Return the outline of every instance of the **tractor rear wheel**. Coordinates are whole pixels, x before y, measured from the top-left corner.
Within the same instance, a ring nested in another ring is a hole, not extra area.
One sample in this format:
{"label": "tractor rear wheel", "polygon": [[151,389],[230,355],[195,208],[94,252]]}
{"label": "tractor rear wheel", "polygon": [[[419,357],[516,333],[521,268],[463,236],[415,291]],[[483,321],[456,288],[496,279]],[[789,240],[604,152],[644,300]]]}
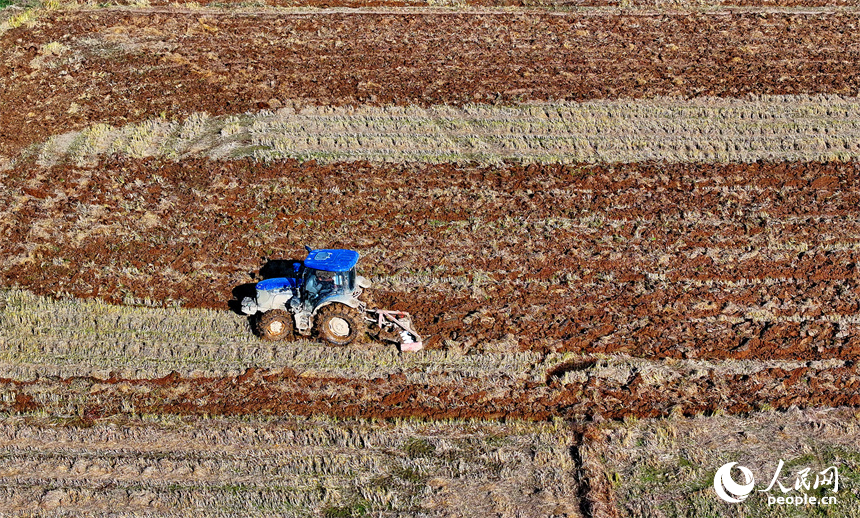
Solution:
{"label": "tractor rear wheel", "polygon": [[292,336],[294,328],[292,315],[284,310],[276,309],[265,312],[257,322],[257,330],[260,337],[265,340],[270,341],[277,341],[285,339]]}
{"label": "tractor rear wheel", "polygon": [[363,319],[359,311],[343,304],[333,303],[320,309],[316,316],[314,326],[319,337],[335,345],[342,346],[347,345],[355,340],[360,334],[364,326]]}

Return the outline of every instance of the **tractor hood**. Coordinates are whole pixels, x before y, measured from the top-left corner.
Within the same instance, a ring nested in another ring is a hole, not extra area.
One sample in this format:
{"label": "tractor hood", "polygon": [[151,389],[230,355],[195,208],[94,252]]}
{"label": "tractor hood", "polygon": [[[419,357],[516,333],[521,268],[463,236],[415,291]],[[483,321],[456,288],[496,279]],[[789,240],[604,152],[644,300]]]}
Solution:
{"label": "tractor hood", "polygon": [[343,272],[348,271],[355,267],[359,258],[359,254],[355,251],[344,249],[321,249],[317,250],[309,250],[308,255],[304,262],[304,267],[319,270],[334,272]]}
{"label": "tractor hood", "polygon": [[296,289],[298,285],[298,280],[294,278],[270,278],[257,283],[256,286],[257,291],[283,291],[287,289]]}

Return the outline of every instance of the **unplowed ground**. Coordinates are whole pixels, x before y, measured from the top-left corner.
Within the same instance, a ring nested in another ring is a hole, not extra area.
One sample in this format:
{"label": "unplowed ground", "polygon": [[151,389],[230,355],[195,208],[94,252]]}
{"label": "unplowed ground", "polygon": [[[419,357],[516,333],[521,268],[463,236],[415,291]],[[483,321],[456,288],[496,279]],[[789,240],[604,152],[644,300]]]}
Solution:
{"label": "unplowed ground", "polygon": [[616,15],[530,13],[255,13],[163,10],[114,10],[45,12],[34,28],[18,27],[0,38],[0,153],[10,157],[28,145],[96,121],[116,125],[157,117],[183,117],[198,110],[220,115],[278,106],[288,100],[319,104],[449,104],[671,96],[743,96],[749,94],[826,93],[856,95],[860,84],[860,48],[854,38],[859,17],[854,13],[732,13]]}
{"label": "unplowed ground", "polygon": [[376,422],[294,418],[278,419],[205,419],[150,416],[146,418],[117,418],[84,425],[78,419],[14,418],[0,419],[0,508],[5,516],[45,516],[180,517],[184,516],[231,517],[385,516],[390,517],[524,516],[538,518],[549,515],[579,518],[579,481],[570,449],[575,437],[565,428],[546,424]]}
{"label": "unplowed ground", "polygon": [[[608,479],[615,488],[616,506],[619,516],[716,516],[724,518],[802,516],[849,516],[857,513],[858,500],[851,492],[860,480],[857,468],[858,453],[857,414],[852,409],[763,412],[745,416],[700,417],[692,419],[645,420],[614,424],[599,433],[604,440],[596,442],[592,455],[603,459]],[[714,472],[730,460],[752,470],[757,488],[742,504],[728,504],[717,498],[714,492]],[[829,505],[773,505],[777,497],[798,495],[802,501],[804,492],[810,497],[836,497]],[[834,488],[833,484],[814,487],[816,475],[832,466],[838,468],[839,488]],[[795,490],[796,481],[804,479],[808,473],[811,480],[810,489]],[[773,480],[778,480],[779,485],[767,486]]]}

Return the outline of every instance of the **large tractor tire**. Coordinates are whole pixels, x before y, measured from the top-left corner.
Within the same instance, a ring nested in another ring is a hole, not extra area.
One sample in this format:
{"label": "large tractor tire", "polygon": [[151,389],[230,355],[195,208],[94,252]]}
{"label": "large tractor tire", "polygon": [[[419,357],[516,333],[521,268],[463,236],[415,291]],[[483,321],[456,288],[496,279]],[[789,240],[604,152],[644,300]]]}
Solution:
{"label": "large tractor tire", "polygon": [[270,341],[276,341],[283,340],[293,335],[294,327],[292,315],[284,310],[276,309],[265,312],[257,322],[257,330],[260,337],[265,340]]}
{"label": "large tractor tire", "polygon": [[350,344],[360,336],[365,326],[361,315],[359,311],[343,304],[333,303],[320,309],[315,318],[314,327],[320,338],[335,345],[342,346]]}

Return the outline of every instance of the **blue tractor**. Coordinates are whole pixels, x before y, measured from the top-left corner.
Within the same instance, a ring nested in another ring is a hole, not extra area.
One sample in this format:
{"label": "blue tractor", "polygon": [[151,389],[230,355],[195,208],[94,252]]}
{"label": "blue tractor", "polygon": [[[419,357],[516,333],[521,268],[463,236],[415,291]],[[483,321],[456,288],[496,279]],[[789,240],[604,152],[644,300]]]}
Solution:
{"label": "blue tractor", "polygon": [[399,343],[401,350],[421,350],[423,339],[414,331],[409,313],[368,308],[365,291],[372,285],[369,280],[356,274],[355,268],[360,256],[356,251],[343,249],[313,249],[306,247],[308,254],[302,264],[296,264],[294,276],[266,279],[256,284],[256,297],[245,297],[242,302],[242,312],[256,317],[256,330],[262,339],[272,341],[285,339],[297,333],[306,336],[315,334],[322,339],[336,345],[348,345],[368,331],[375,338]]}

